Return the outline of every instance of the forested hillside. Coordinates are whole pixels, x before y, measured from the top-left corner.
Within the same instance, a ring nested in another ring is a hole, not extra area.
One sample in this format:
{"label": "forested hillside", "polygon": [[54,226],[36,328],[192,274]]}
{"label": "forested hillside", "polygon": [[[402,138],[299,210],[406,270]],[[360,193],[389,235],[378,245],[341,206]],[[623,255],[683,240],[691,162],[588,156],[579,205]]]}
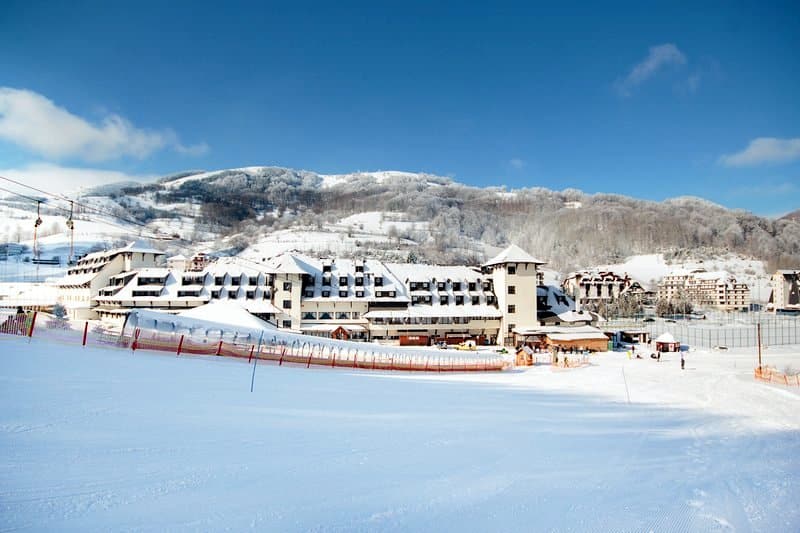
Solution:
{"label": "forested hillside", "polygon": [[396,246],[410,248],[419,259],[441,262],[482,260],[484,253],[463,244],[478,241],[497,248],[512,241],[562,271],[581,266],[613,262],[633,254],[663,252],[672,257],[733,252],[767,261],[770,269],[800,265],[800,222],[790,216],[773,220],[742,211],[734,211],[698,198],[686,197],[659,202],[645,201],[614,194],[586,194],[577,190],[554,191],[536,187],[507,191],[503,189],[465,186],[447,178],[423,174],[398,173],[366,173],[327,177],[312,172],[270,167],[255,167],[207,173],[171,176],[153,184],[102,191],[133,216],[145,221],[191,214],[201,222],[200,228],[221,235],[235,235],[242,245],[262,234],[301,225],[322,230],[337,220],[364,211],[402,212],[408,221],[422,223],[427,230],[397,234]]}

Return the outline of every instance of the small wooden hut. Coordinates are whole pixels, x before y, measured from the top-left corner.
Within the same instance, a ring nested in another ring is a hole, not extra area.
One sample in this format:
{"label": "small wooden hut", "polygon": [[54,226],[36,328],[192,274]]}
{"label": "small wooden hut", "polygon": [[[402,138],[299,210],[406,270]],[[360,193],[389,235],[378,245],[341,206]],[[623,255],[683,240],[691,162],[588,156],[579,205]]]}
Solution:
{"label": "small wooden hut", "polygon": [[655,339],[656,350],[660,352],[676,352],[680,351],[680,342],[677,341],[671,333],[665,332]]}

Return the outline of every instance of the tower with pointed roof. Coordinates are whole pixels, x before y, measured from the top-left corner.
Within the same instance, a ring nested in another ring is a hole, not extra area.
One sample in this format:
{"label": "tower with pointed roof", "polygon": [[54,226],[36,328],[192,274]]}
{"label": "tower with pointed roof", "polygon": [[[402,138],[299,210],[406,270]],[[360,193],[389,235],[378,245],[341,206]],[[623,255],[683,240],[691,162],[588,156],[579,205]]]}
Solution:
{"label": "tower with pointed roof", "polygon": [[537,314],[537,268],[545,263],[535,258],[517,246],[512,244],[493,258],[482,265],[482,270],[484,274],[491,276],[499,309],[502,314],[501,324],[497,342],[504,345],[513,344],[513,329],[521,327],[533,327],[538,325]]}

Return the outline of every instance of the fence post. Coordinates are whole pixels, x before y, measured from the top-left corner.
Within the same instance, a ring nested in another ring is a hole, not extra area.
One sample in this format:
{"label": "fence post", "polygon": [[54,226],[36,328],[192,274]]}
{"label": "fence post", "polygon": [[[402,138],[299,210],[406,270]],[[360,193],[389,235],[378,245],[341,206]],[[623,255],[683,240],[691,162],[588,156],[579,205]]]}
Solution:
{"label": "fence post", "polygon": [[221,339],[218,344],[217,350],[215,354],[215,355],[220,356],[221,354],[221,353],[223,342]]}
{"label": "fence post", "polygon": [[357,351],[354,355],[353,368],[356,368],[357,366]]}
{"label": "fence post", "polygon": [[136,328],[134,332],[134,339],[131,345],[132,353],[133,351],[134,353],[137,348],[138,339],[141,331],[139,328]]}
{"label": "fence post", "polygon": [[251,348],[248,359],[248,364],[252,359],[254,350],[255,346],[256,345],[251,345]]}
{"label": "fence post", "polygon": [[184,334],[182,334],[179,341],[177,349],[177,354],[175,355],[179,356],[181,354],[182,346],[182,345],[184,341]]}
{"label": "fence post", "polygon": [[88,320],[87,322],[86,320],[83,334],[82,345],[85,346],[87,341],[88,327]]}
{"label": "fence post", "polygon": [[282,364],[283,359],[287,349],[285,345],[282,348],[280,357],[279,362],[279,366],[283,365]]}
{"label": "fence post", "polygon": [[31,338],[33,334],[36,319],[38,312],[34,312],[32,318],[28,333],[28,337]]}

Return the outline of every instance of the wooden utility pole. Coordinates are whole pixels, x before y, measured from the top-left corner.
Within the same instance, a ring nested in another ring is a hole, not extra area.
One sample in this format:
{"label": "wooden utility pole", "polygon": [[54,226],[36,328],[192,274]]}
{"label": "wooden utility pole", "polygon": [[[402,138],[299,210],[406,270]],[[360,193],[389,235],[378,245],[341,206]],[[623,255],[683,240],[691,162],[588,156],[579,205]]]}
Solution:
{"label": "wooden utility pole", "polygon": [[760,371],[762,366],[761,347],[761,325],[760,320],[757,324],[757,332],[758,354],[758,367]]}

